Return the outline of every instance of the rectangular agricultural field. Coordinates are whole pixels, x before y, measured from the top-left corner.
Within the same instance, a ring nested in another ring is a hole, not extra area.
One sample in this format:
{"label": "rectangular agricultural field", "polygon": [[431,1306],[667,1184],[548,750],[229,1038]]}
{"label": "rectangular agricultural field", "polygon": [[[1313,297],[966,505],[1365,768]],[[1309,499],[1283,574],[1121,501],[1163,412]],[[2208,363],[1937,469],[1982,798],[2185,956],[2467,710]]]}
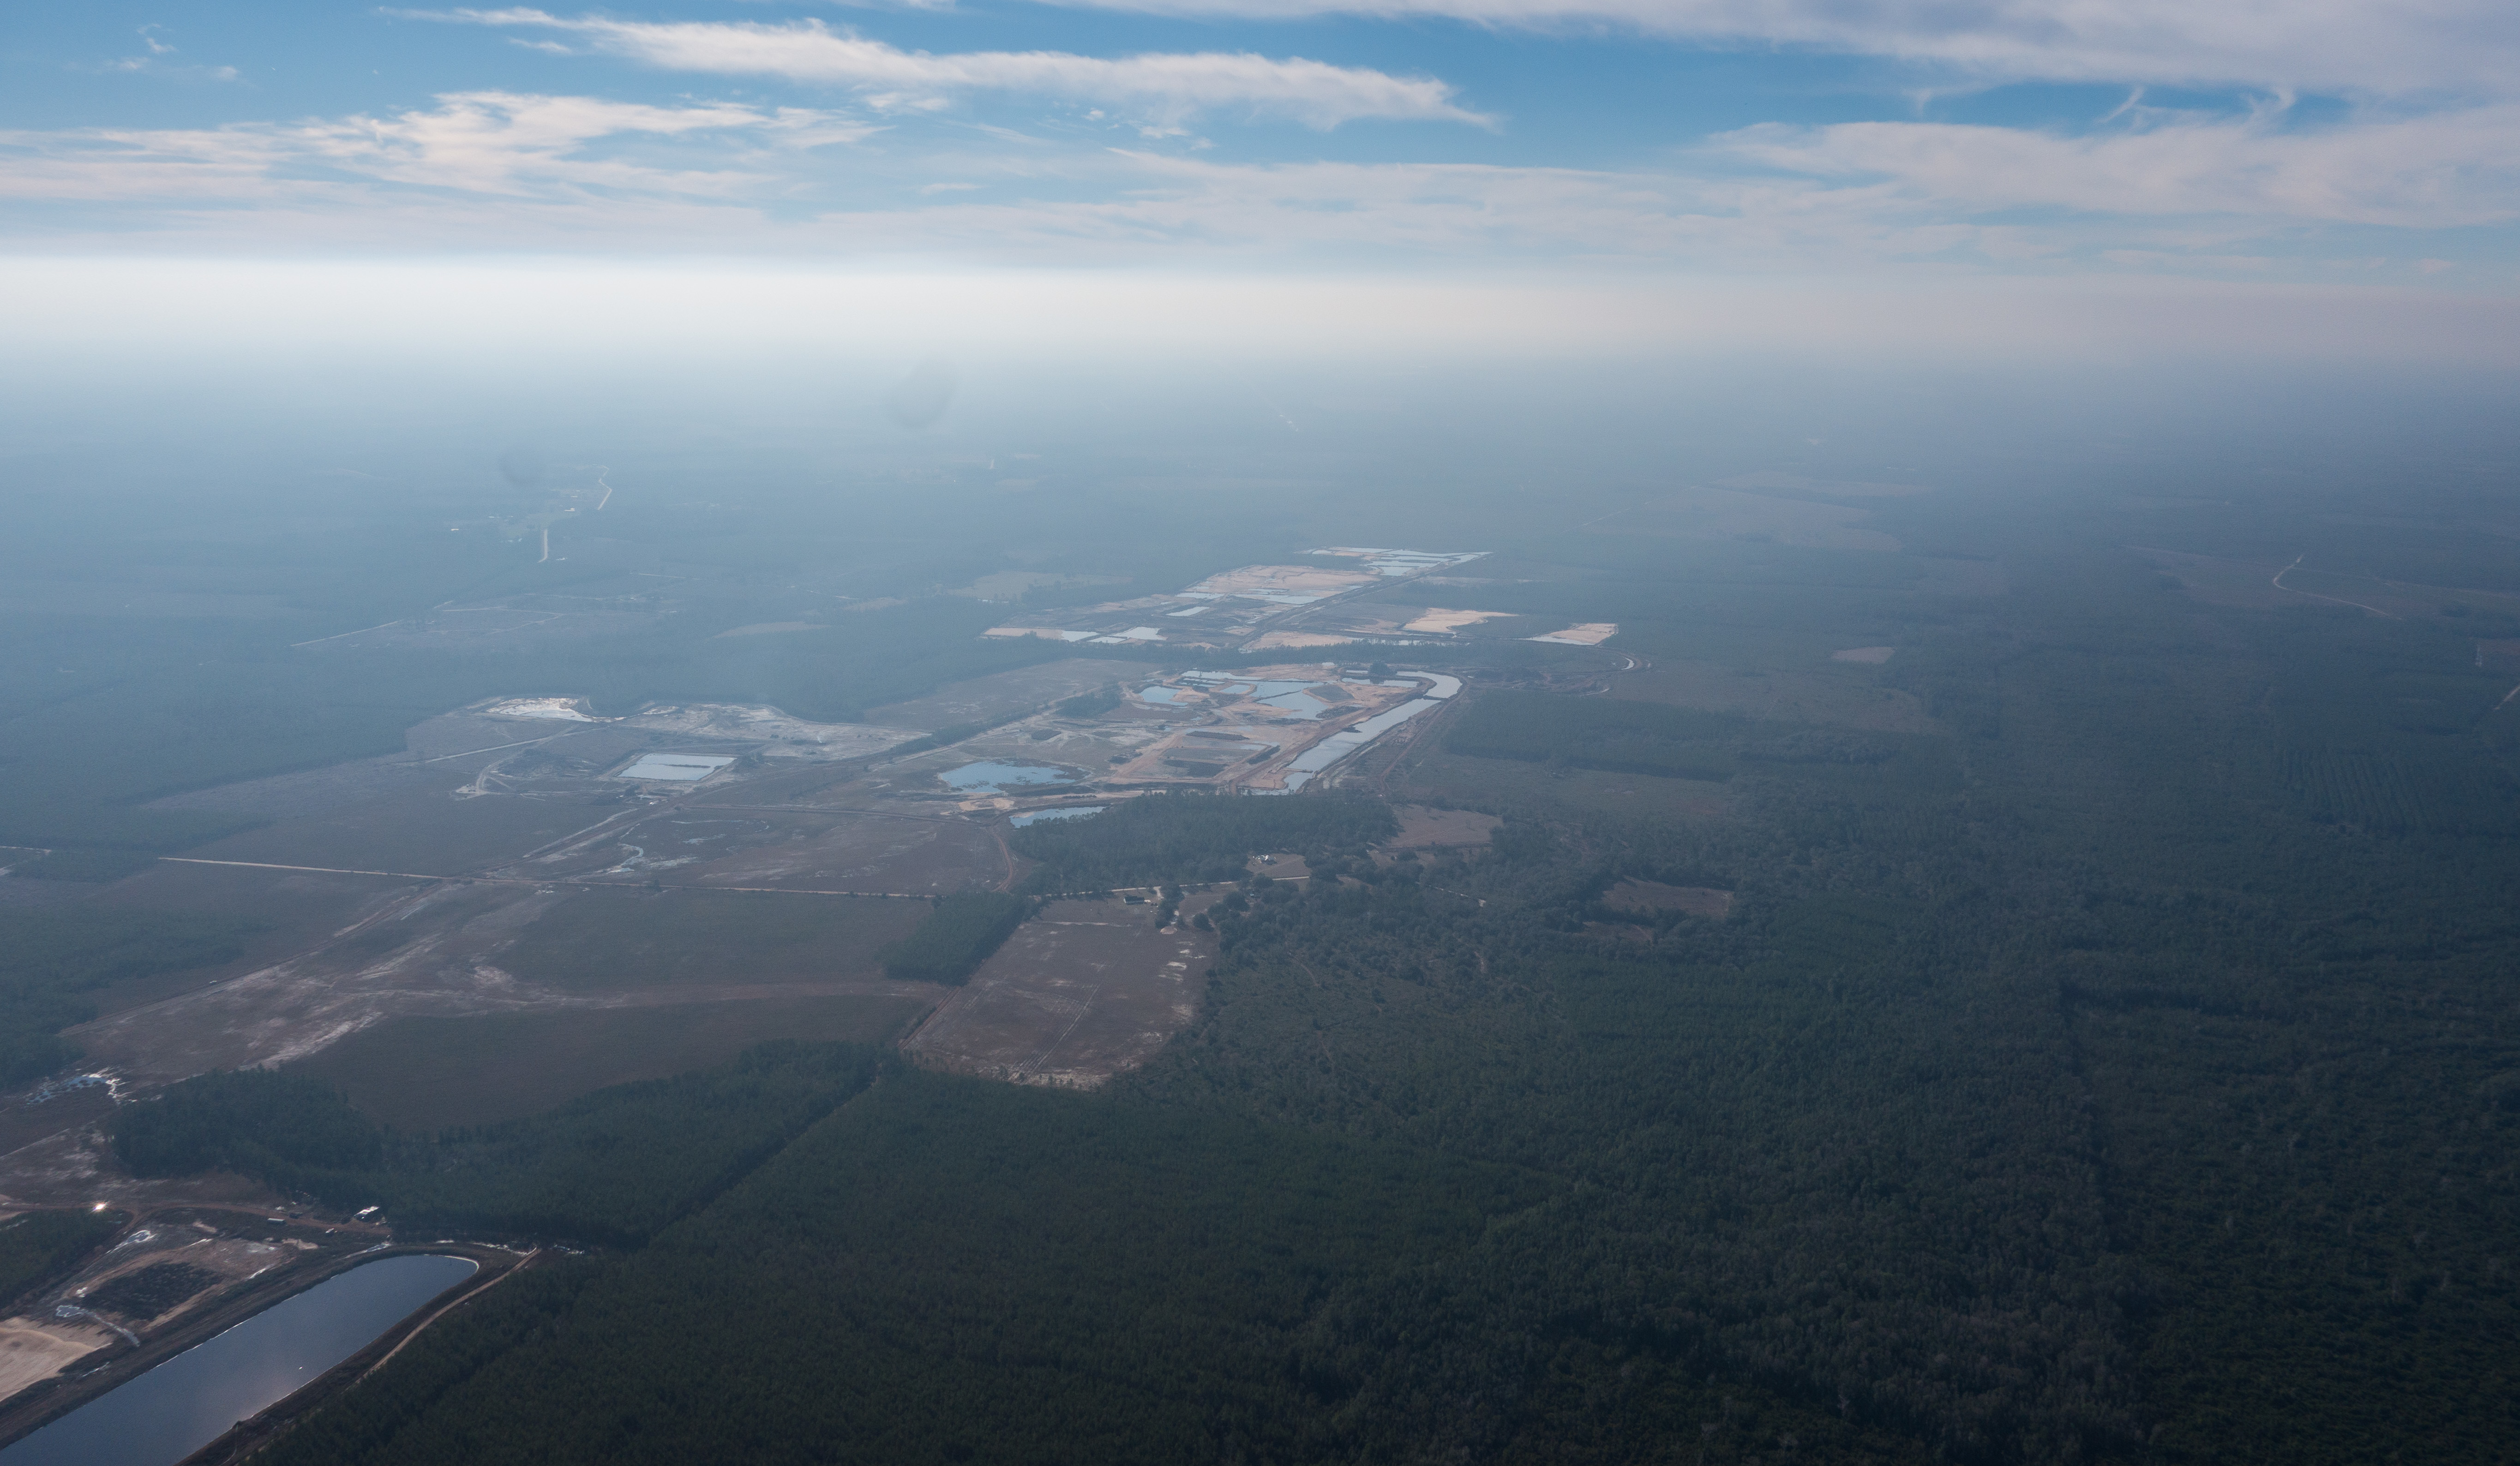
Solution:
{"label": "rectangular agricultural field", "polygon": [[356,1106],[381,1123],[411,1133],[534,1115],[604,1087],[684,1073],[724,1063],[757,1043],[784,1041],[881,1043],[923,1012],[928,1000],[913,998],[837,996],[570,1009],[457,1017],[403,1017],[378,1024],[288,1067],[342,1088]]}
{"label": "rectangular agricultural field", "polygon": [[880,978],[876,949],[906,936],[930,910],[923,902],[686,889],[587,890],[563,900],[522,931],[498,963],[522,981],[569,991],[608,990],[667,986],[814,982]]}

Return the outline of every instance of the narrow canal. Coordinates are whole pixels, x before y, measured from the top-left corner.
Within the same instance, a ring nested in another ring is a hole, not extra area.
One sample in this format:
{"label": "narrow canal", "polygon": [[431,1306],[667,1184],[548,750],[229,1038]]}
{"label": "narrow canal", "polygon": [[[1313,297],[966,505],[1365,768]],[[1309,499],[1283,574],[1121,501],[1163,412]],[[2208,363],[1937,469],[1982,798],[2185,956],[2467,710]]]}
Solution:
{"label": "narrow canal", "polygon": [[370,1343],[433,1297],[474,1272],[478,1265],[463,1258],[406,1255],[360,1266],[276,1305],[133,1379],[0,1451],[0,1466],[169,1466],[225,1433],[231,1426],[283,1399]]}

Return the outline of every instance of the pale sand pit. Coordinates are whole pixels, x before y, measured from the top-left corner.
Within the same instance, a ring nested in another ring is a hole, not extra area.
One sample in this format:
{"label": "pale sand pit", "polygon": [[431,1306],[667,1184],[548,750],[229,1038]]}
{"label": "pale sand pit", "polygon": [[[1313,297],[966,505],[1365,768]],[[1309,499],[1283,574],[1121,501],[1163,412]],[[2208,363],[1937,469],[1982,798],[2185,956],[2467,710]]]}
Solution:
{"label": "pale sand pit", "polygon": [[1460,628],[1476,625],[1485,620],[1508,618],[1517,613],[1428,607],[1418,617],[1406,623],[1402,629],[1410,632],[1450,635]]}
{"label": "pale sand pit", "polygon": [[523,697],[507,699],[473,709],[479,716],[523,720],[592,723],[603,721],[588,714],[582,699],[562,697]]}
{"label": "pale sand pit", "polygon": [[1829,653],[1832,661],[1877,665],[1888,662],[1897,648],[1890,646],[1868,646],[1837,650]]}
{"label": "pale sand pit", "polygon": [[114,1341],[112,1336],[102,1327],[82,1322],[33,1320],[20,1317],[0,1320],[0,1399],[11,1397],[34,1384],[53,1377],[65,1367]]}
{"label": "pale sand pit", "polygon": [[1328,597],[1357,586],[1374,582],[1378,577],[1360,571],[1328,567],[1293,565],[1250,565],[1214,575],[1189,588],[1187,594],[1211,595],[1280,594],[1292,596]]}
{"label": "pale sand pit", "polygon": [[1251,643],[1247,649],[1254,650],[1317,647],[1349,644],[1356,641],[1355,637],[1322,634],[1294,632],[1271,632]]}
{"label": "pale sand pit", "polygon": [[1619,627],[1614,623],[1584,623],[1548,635],[1523,639],[1527,641],[1546,644],[1589,646],[1597,645],[1617,634]]}

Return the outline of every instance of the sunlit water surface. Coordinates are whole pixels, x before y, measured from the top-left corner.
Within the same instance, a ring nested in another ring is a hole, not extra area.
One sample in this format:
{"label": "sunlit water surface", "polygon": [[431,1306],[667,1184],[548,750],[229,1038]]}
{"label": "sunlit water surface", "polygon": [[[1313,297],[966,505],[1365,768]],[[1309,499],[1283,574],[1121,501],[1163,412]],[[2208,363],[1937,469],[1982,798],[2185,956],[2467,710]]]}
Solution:
{"label": "sunlit water surface", "polygon": [[133,1379],[0,1452],[0,1466],[169,1466],[215,1439],[239,1421],[280,1400],[373,1341],[435,1295],[476,1271],[477,1264],[455,1257],[399,1256],[361,1266],[280,1303]]}

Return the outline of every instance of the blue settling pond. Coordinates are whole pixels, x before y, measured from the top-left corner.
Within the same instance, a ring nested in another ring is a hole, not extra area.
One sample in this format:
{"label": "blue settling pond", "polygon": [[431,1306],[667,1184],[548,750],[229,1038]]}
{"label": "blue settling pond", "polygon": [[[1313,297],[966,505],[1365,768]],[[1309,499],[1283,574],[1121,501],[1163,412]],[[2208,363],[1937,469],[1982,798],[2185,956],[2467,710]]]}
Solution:
{"label": "blue settling pond", "polygon": [[1179,689],[1157,686],[1153,686],[1139,689],[1136,695],[1140,700],[1152,704],[1168,704],[1178,702],[1182,697]]}
{"label": "blue settling pond", "polygon": [[1073,781],[1066,771],[1053,767],[1013,765],[994,762],[979,762],[963,766],[939,775],[940,779],[950,787],[961,791],[1001,792],[1005,787],[1063,783]]}
{"label": "blue settling pond", "polygon": [[1010,825],[1020,827],[1043,822],[1064,821],[1086,818],[1102,813],[1105,807],[1072,807],[1038,811],[1011,817]]}
{"label": "blue settling pond", "polygon": [[352,1268],[264,1311],[78,1408],[0,1452],[0,1466],[170,1466],[226,1432],[231,1426],[280,1400],[366,1346],[433,1297],[476,1271],[476,1264],[462,1258],[405,1255]]}

